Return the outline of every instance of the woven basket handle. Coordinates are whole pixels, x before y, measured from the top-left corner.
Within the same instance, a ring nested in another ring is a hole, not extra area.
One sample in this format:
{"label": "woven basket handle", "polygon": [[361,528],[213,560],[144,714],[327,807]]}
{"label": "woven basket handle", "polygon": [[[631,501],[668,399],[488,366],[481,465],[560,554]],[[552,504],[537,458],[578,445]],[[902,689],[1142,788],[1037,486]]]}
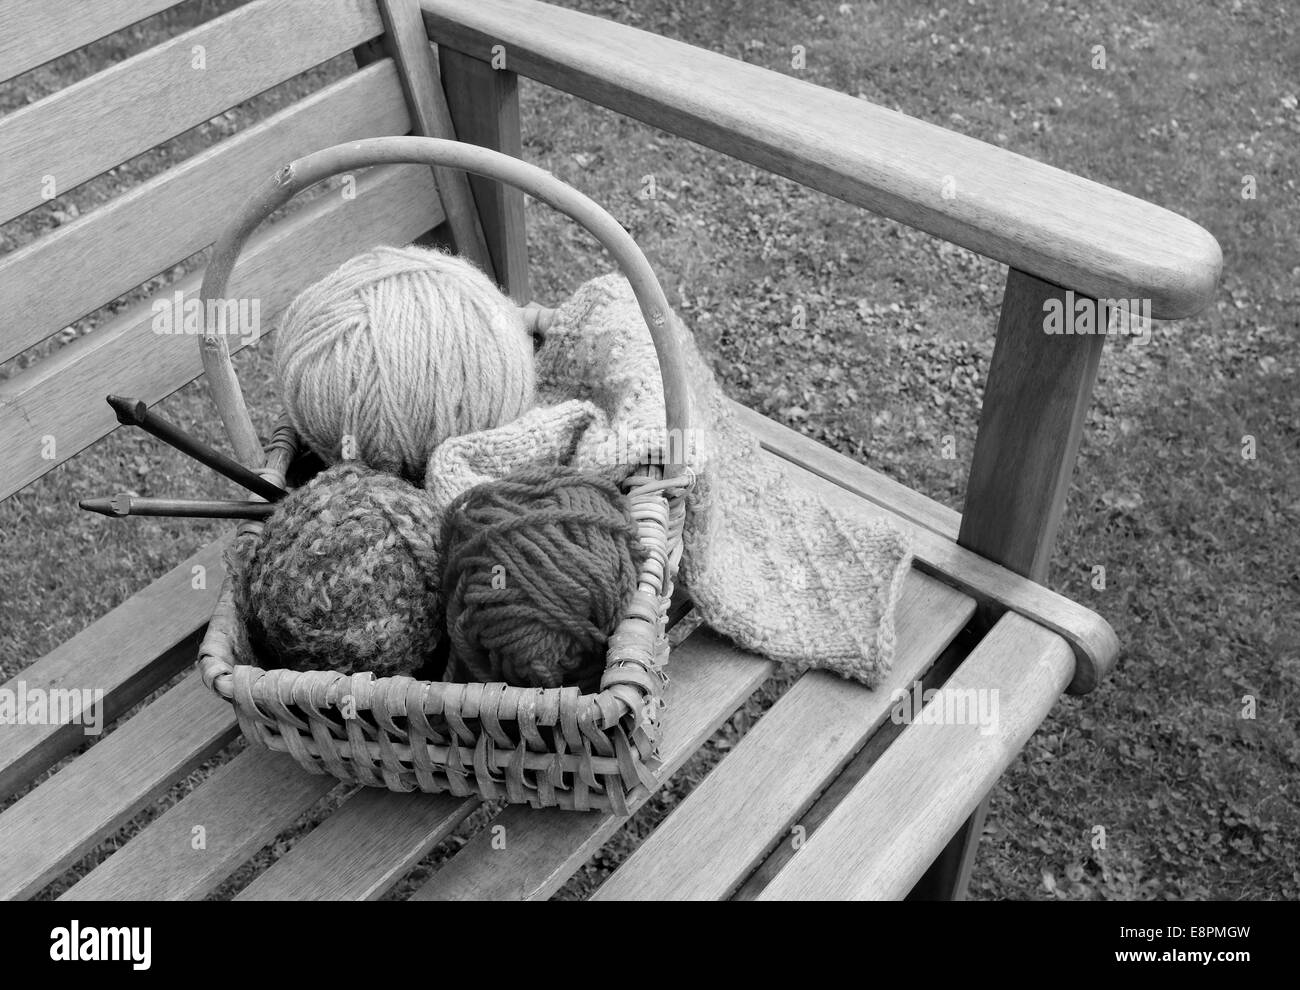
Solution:
{"label": "woven basket handle", "polygon": [[[664,388],[668,437],[680,439],[668,448],[674,455],[683,449],[690,422],[690,403],[678,330],[663,289],[644,255],[628,232],[597,203],[542,169],[494,150],[450,140],[424,137],[381,137],[332,146],[284,165],[248,199],[237,216],[217,241],[200,290],[205,317],[218,308],[207,306],[209,300],[224,299],[230,275],[244,243],[260,223],[305,188],[333,175],[375,165],[408,163],[453,168],[512,185],[570,217],[594,235],[613,256],[630,283],[653,338]],[[261,468],[265,458],[231,362],[225,335],[208,324],[200,343],[203,366],[212,394],[238,459],[250,467]],[[667,477],[685,473],[684,464],[664,465]]]}

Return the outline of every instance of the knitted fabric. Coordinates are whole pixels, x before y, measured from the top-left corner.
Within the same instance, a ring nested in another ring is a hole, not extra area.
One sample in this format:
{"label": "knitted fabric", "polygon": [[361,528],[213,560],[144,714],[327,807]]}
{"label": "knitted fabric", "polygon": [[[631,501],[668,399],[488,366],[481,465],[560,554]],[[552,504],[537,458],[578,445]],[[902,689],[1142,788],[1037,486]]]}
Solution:
{"label": "knitted fabric", "polygon": [[[863,520],[792,484],[781,463],[765,454],[732,413],[723,392],[683,326],[674,329],[687,367],[693,418],[687,458],[697,477],[687,499],[681,579],[705,621],[742,647],[795,666],[823,668],[875,687],[892,668],[895,605],[911,560],[910,534],[883,520]],[[663,393],[653,344],[629,284],[617,274],[589,281],[561,306],[537,355],[538,395],[543,405],[502,427],[451,439],[434,450],[427,468],[435,503],[445,505],[449,496],[529,464],[563,462],[625,478],[639,461],[670,461],[662,441],[665,431]]]}
{"label": "knitted fabric", "polygon": [[525,687],[579,686],[585,693],[597,690],[605,664],[606,646],[634,589],[643,557],[634,524],[618,486],[609,481],[568,467],[532,467],[471,489],[452,502],[442,523],[444,619],[451,654],[444,679],[455,681],[500,682]]}
{"label": "knitted fabric", "polygon": [[243,533],[226,553],[235,600],[255,661],[266,668],[327,669],[349,674],[371,670],[377,677],[414,673],[428,661],[437,643],[438,560],[435,543],[438,521],[428,494],[403,480],[347,462],[327,470],[280,501],[260,533]]}

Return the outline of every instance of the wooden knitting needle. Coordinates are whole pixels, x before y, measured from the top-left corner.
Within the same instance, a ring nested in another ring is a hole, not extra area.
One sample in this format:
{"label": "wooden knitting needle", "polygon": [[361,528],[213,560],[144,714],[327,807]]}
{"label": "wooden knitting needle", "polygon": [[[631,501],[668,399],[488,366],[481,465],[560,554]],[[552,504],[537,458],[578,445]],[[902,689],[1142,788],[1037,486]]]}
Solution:
{"label": "wooden knitting needle", "polygon": [[123,492],[110,497],[82,499],[79,503],[80,508],[105,515],[117,517],[134,516],[154,516],[173,517],[263,519],[271,515],[276,507],[270,502],[223,500],[194,500],[167,498],[152,498],[133,496]]}
{"label": "wooden knitting needle", "polygon": [[138,399],[109,395],[106,400],[114,410],[120,423],[138,427],[272,503],[286,496],[285,490],[253,472],[236,461],[188,434],[164,418],[148,410],[146,403]]}

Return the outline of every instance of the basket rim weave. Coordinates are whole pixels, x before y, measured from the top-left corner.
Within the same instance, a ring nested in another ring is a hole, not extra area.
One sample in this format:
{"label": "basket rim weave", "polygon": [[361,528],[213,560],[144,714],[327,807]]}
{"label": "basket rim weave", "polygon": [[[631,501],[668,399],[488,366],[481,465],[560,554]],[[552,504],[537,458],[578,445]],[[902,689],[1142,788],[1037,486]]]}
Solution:
{"label": "basket rim weave", "polygon": [[[630,692],[639,691],[643,697],[659,698],[667,677],[653,651],[631,651],[617,629],[611,636],[599,691],[585,693],[575,687],[523,687],[501,682],[425,681],[405,674],[379,678],[369,673],[360,674],[374,682],[377,690],[389,681],[420,686],[424,695],[422,707],[426,714],[442,714],[448,699],[470,683],[500,688],[510,697],[522,696],[536,708],[534,716],[541,724],[553,724],[547,713],[560,697],[579,697],[581,718],[607,728],[632,711],[637,700]],[[683,493],[689,483],[689,475],[666,478],[634,473],[624,482],[629,500],[640,499],[642,512],[654,501],[663,503],[662,546],[647,545],[645,520],[638,520],[639,535],[647,552],[639,570],[637,588],[624,606],[620,629],[631,619],[653,625],[666,621],[666,605],[672,594],[672,577],[681,552],[680,524],[674,533],[670,521],[669,492]],[[278,669],[242,662],[227,629],[227,614],[235,618],[229,573],[223,579],[213,620],[217,635],[205,636],[200,649],[199,669],[205,685],[228,701],[236,700],[235,672],[241,666],[267,672]],[[310,694],[314,704],[334,704],[343,692],[340,684],[357,676],[322,667],[305,670],[285,670],[281,678],[291,686],[301,676],[306,681],[328,678],[326,695]],[[291,444],[287,459],[291,459],[298,443],[293,427],[283,424],[277,431],[277,442]],[[283,487],[284,475],[274,457],[258,474]],[[265,520],[249,520],[239,525],[238,534],[261,533]]]}

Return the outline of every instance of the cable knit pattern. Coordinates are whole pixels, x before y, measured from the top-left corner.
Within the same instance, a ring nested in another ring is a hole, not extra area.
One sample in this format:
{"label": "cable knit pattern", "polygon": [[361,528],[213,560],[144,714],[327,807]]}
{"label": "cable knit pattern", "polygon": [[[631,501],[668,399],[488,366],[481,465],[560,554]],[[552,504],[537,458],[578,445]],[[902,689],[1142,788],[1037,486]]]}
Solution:
{"label": "cable knit pattern", "polygon": [[[744,648],[795,666],[823,668],[875,687],[893,664],[895,606],[911,560],[911,534],[886,521],[865,521],[833,508],[819,497],[792,484],[781,463],[765,455],[727,406],[725,395],[680,321],[676,331],[686,359],[694,417],[685,455],[697,478],[688,496],[681,578],[705,621]],[[587,282],[558,310],[536,359],[539,407],[511,424],[447,441],[431,454],[426,481],[440,506],[477,484],[530,464],[561,462],[623,478],[642,460],[671,458],[665,439],[663,393],[653,344],[629,284],[616,273]]]}

